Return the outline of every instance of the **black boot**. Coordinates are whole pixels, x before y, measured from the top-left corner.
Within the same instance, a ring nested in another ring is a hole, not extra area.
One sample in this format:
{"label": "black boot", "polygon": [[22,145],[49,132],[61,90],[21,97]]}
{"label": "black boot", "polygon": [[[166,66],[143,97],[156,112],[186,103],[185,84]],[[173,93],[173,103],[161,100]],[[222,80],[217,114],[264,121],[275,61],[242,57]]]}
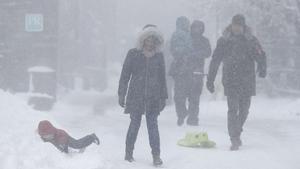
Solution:
{"label": "black boot", "polygon": [[231,151],[238,151],[239,150],[239,146],[234,144],[232,144],[230,148]]}
{"label": "black boot", "polygon": [[187,125],[192,126],[199,126],[199,124],[198,119],[194,119],[196,118],[192,119],[194,118],[188,118],[187,121]]}
{"label": "black boot", "polygon": [[92,136],[94,140],[93,143],[97,144],[95,145],[100,145],[100,141],[98,137],[94,134],[90,135]]}
{"label": "black boot", "polygon": [[153,165],[157,167],[161,166],[163,163],[163,162],[160,157],[159,155],[153,155]]}
{"label": "black boot", "polygon": [[242,143],[238,140],[240,139],[231,139],[231,144],[232,144],[230,148],[231,151],[238,151],[241,144]]}
{"label": "black boot", "polygon": [[239,137],[237,141],[238,146],[242,146],[243,144],[241,139]]}
{"label": "black boot", "polygon": [[131,163],[135,161],[133,157],[133,154],[131,153],[126,153],[124,160],[130,162]]}
{"label": "black boot", "polygon": [[179,119],[178,117],[177,124],[178,126],[182,126],[184,124],[184,120],[186,119],[180,117]]}

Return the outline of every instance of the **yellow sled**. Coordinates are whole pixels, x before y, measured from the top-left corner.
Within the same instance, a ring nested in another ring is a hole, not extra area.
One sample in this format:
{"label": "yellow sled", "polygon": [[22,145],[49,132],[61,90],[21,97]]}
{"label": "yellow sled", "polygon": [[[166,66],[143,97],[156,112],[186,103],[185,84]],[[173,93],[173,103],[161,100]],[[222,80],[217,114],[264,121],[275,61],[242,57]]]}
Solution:
{"label": "yellow sled", "polygon": [[198,133],[187,133],[184,139],[179,140],[177,144],[180,146],[186,147],[197,148],[214,148],[216,145],[216,143],[208,139],[208,134],[205,132],[202,132]]}

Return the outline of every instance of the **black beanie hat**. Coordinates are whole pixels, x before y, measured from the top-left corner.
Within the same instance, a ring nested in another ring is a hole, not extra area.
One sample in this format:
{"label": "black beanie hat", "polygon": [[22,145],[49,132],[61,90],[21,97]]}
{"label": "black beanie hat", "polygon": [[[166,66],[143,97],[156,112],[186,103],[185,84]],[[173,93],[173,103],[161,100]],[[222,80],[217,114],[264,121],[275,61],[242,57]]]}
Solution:
{"label": "black beanie hat", "polygon": [[239,14],[235,15],[232,19],[232,24],[235,24],[245,26],[246,24],[246,20],[244,16],[245,15]]}
{"label": "black beanie hat", "polygon": [[193,30],[198,29],[200,30],[201,34],[203,34],[205,30],[205,26],[204,22],[199,20],[195,20],[195,22],[194,20],[191,26],[191,30],[193,33]]}

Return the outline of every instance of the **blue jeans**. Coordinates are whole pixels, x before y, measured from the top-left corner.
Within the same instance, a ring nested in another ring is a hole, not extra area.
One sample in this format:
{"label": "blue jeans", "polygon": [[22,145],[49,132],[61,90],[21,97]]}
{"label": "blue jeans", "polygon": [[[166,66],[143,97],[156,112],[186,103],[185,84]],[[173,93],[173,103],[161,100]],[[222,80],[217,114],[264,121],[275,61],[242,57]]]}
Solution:
{"label": "blue jeans", "polygon": [[[152,155],[156,156],[157,154],[159,157],[160,153],[160,139],[158,127],[158,122],[157,120],[159,113],[154,113],[146,112],[147,129],[148,129],[149,140],[150,146],[152,150]],[[139,129],[141,124],[142,116],[142,114],[135,113],[131,113],[130,116],[131,121],[130,124],[127,134],[126,141],[126,154],[132,156]]]}

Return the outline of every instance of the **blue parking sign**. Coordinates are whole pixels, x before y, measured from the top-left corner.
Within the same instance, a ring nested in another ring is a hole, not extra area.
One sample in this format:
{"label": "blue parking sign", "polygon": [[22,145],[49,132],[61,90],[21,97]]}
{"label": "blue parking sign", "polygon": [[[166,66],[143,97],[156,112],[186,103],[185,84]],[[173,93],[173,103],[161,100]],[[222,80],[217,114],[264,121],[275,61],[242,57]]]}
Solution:
{"label": "blue parking sign", "polygon": [[25,17],[25,30],[28,32],[42,32],[44,29],[44,18],[42,14],[26,14]]}

